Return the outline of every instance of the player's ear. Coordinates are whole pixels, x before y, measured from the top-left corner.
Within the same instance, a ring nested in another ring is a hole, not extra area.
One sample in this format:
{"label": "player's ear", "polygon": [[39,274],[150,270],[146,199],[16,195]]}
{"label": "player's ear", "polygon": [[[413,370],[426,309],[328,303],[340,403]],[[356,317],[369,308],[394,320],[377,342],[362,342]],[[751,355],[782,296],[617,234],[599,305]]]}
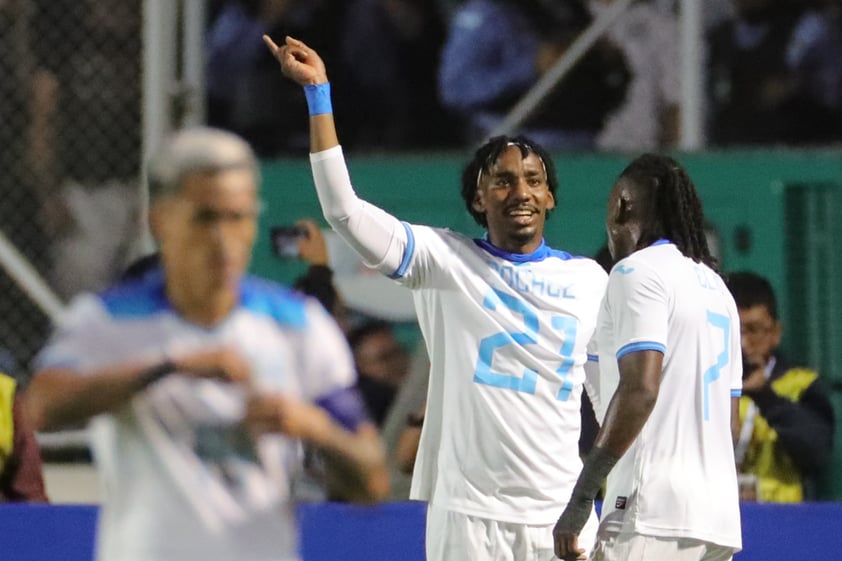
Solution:
{"label": "player's ear", "polygon": [[546,206],[546,210],[550,210],[554,209],[556,205],[555,198],[552,192],[551,191],[547,191],[548,199]]}
{"label": "player's ear", "polygon": [[483,194],[481,189],[478,187],[475,192],[471,206],[476,212],[481,213],[485,213],[485,203]]}
{"label": "player's ear", "polygon": [[617,199],[616,205],[613,211],[616,213],[615,220],[617,224],[623,224],[628,222],[632,218],[633,212],[633,206],[634,204],[627,192],[623,192]]}

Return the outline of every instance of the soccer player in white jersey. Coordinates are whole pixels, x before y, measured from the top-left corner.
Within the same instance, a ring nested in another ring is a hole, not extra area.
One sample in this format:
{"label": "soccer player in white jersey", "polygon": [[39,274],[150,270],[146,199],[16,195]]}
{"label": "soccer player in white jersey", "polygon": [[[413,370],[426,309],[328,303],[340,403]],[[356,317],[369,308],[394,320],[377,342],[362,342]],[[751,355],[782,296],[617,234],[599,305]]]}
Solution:
{"label": "soccer player in white jersey", "polygon": [[[493,139],[478,149],[462,176],[462,197],[471,215],[488,230],[486,238],[475,240],[448,230],[407,224],[358,198],[351,185],[333,120],[325,67],[317,53],[296,39],[287,38],[282,48],[266,38],[285,75],[305,87],[311,114],[311,161],[318,194],[327,222],[362,255],[366,263],[413,289],[419,323],[432,360],[427,405],[410,497],[428,501],[426,557],[434,561],[478,559],[503,560],[550,559],[553,553],[552,525],[570,493],[579,467],[580,399],[599,305],[608,277],[594,260],[578,258],[546,246],[542,235],[547,214],[554,207],[557,182],[552,161],[544,150],[524,137]],[[589,513],[592,533],[596,528],[596,517]]]}
{"label": "soccer player in white jersey", "polygon": [[322,449],[337,493],[363,501],[384,497],[389,487],[383,452],[375,428],[364,416],[360,401],[352,389],[355,379],[350,352],[338,327],[317,302],[272,283],[245,276],[255,237],[258,206],[258,166],[249,145],[233,134],[199,127],[183,131],[168,139],[149,167],[151,229],[160,246],[161,267],[101,293],[77,296],[38,360],[40,365],[27,394],[29,411],[38,429],[49,429],[91,419],[92,448],[104,486],[104,499],[99,519],[97,557],[101,561],[285,561],[298,559],[296,527],[289,486],[300,462],[302,441]]}
{"label": "soccer player in white jersey", "polygon": [[604,478],[608,478],[598,537],[591,559],[605,561],[726,561],[742,547],[733,441],[741,382],[740,325],[736,304],[714,266],[705,238],[702,206],[689,176],[676,161],[666,156],[644,155],[633,161],[621,174],[609,196],[606,223],[610,251],[615,261],[597,324],[602,395],[595,409],[603,424],[569,501],[555,528],[556,554],[563,559],[583,559],[584,535],[577,538]]}

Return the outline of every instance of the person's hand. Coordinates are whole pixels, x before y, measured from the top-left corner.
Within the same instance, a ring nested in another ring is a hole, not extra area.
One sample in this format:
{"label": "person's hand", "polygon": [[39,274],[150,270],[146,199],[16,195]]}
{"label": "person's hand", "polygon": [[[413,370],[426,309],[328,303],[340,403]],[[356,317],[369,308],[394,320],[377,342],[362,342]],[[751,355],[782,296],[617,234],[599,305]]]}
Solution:
{"label": "person's hand", "polygon": [[297,221],[295,225],[302,228],[306,231],[306,236],[302,236],[299,240],[299,257],[311,265],[328,265],[328,256],[327,249],[324,237],[320,228],[314,221],[307,219]]}
{"label": "person's hand", "polygon": [[250,379],[250,367],[243,357],[236,351],[226,348],[222,348],[192,353],[175,359],[176,370],[179,374],[197,378],[212,379],[238,383],[247,383]]}
{"label": "person's hand", "polygon": [[331,426],[331,421],[327,412],[319,407],[288,396],[277,394],[254,394],[248,400],[244,423],[251,430],[258,434],[269,432],[279,432],[288,436],[318,443],[325,440]]}
{"label": "person's hand", "polygon": [[578,540],[578,536],[587,519],[587,515],[583,521],[581,514],[584,512],[590,513],[590,508],[573,508],[568,504],[555,526],[553,530],[553,535],[555,547],[555,555],[560,559],[567,561],[582,560],[587,559],[584,549],[579,547]]}
{"label": "person's hand", "polygon": [[301,86],[328,83],[325,65],[316,51],[310,48],[302,42],[289,36],[285,37],[285,43],[279,47],[268,35],[264,35],[263,39],[275,58],[280,63],[283,74]]}
{"label": "person's hand", "polygon": [[765,372],[766,368],[766,363],[761,357],[745,356],[743,362],[743,373],[742,388],[743,392],[750,392],[759,390],[765,385],[767,381]]}

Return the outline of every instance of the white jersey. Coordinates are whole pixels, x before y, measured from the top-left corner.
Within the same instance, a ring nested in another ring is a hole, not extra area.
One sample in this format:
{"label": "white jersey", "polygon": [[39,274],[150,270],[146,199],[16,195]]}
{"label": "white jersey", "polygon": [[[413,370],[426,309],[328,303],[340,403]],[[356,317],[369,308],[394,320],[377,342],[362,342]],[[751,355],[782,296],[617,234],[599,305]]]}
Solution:
{"label": "white jersey", "polygon": [[[99,520],[97,556],[100,561],[231,561],[298,560],[296,524],[288,486],[300,462],[300,443],[274,433],[254,439],[241,426],[246,396],[242,387],[217,381],[192,379],[175,373],[153,384],[118,412],[96,416],[91,423],[92,447],[106,495]],[[164,293],[163,275],[157,271],[137,282],[121,285],[101,295],[77,296],[52,340],[39,357],[39,368],[68,368],[81,374],[111,365],[162,359],[196,350],[225,346],[237,350],[250,364],[257,390],[278,392],[312,402],[354,384],[352,360],[343,336],[319,303],[262,280],[248,279],[241,283],[240,305],[218,327],[204,328],[185,321],[172,308]]]}
{"label": "white jersey", "polygon": [[310,155],[319,200],[328,222],[370,265],[413,289],[419,323],[427,346],[431,364],[426,416],[413,476],[411,498],[429,501],[440,508],[495,521],[543,526],[554,523],[568,501],[582,465],[577,451],[580,428],[580,400],[587,362],[591,359],[588,382],[595,380],[597,356],[593,333],[608,276],[594,260],[574,257],[543,244],[530,255],[505,253],[484,240],[473,240],[447,230],[407,224],[355,196],[339,145]]}
{"label": "white jersey", "polygon": [[408,249],[397,278],[413,289],[420,326],[429,349],[431,368],[426,417],[414,471],[411,498],[427,500],[441,508],[490,519],[525,524],[547,524],[555,521],[569,498],[579,470],[580,400],[585,375],[584,369],[607,276],[593,260],[574,257],[543,245],[530,255],[507,254],[482,240],[473,240],[447,230],[407,225]]}
{"label": "white jersey", "polygon": [[619,381],[618,358],[632,351],[656,350],[664,353],[662,378],[656,405],[640,434],[609,475],[600,531],[644,534],[653,536],[693,538],[739,550],[741,543],[738,491],[731,432],[731,398],[741,391],[740,328],[737,307],[722,279],[713,270],[682,255],[674,244],[662,240],[619,261],[612,270],[597,329],[602,397],[597,412],[600,421]]}

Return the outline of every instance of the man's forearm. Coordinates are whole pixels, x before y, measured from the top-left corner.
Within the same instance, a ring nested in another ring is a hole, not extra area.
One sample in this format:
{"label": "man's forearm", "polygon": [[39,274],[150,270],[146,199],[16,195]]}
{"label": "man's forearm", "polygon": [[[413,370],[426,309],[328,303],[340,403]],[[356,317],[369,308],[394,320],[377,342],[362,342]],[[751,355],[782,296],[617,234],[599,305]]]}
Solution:
{"label": "man's forearm", "polygon": [[629,387],[621,381],[615,394],[610,401],[603,426],[597,436],[594,446],[599,446],[617,457],[621,457],[631,445],[642,429],[653,409],[657,398],[657,393],[642,387]]}
{"label": "man's forearm", "polygon": [[361,425],[356,432],[350,432],[332,422],[331,429],[315,443],[323,454],[327,468],[328,485],[332,492],[344,499],[356,502],[372,502],[384,499],[389,493],[389,476],[385,464],[385,454],[378,438],[376,428],[369,424]]}
{"label": "man's forearm", "polygon": [[338,135],[336,129],[332,112],[327,114],[314,115],[310,117],[310,137],[311,141],[310,150],[313,153],[320,152],[339,145]]}
{"label": "man's forearm", "polygon": [[778,439],[782,447],[803,473],[811,473],[825,465],[830,456],[833,437],[834,419],[832,406],[822,388],[812,385],[802,393],[799,401],[794,402],[777,394],[769,386],[748,394],[757,404],[760,414],[778,434]]}
{"label": "man's forearm", "polygon": [[27,411],[35,430],[55,429],[71,424],[82,422],[100,413],[115,410],[123,406],[138,392],[175,370],[173,362],[165,361],[151,365],[129,365],[110,368],[86,375],[81,375],[65,370],[56,369],[44,371],[36,375],[26,393]]}

